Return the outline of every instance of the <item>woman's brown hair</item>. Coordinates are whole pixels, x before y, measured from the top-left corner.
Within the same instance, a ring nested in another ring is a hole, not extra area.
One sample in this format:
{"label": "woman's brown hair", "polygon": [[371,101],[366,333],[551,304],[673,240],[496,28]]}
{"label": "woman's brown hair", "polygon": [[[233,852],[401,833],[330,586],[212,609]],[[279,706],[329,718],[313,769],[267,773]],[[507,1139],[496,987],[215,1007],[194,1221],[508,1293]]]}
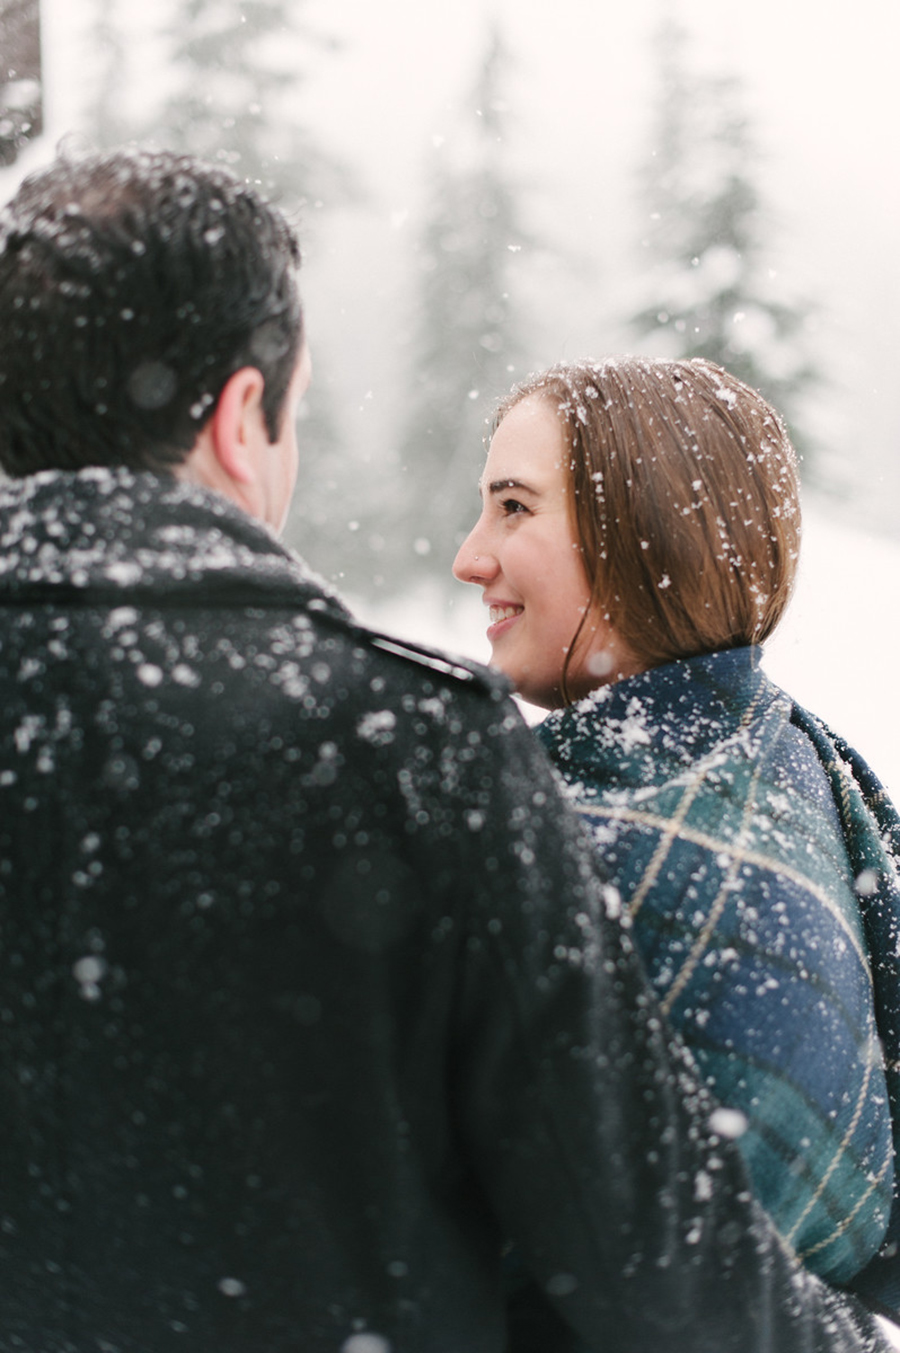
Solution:
{"label": "woman's brown hair", "polygon": [[[625,358],[557,365],[515,387],[499,407],[494,426],[523,398],[536,395],[551,404],[561,421],[569,456],[574,522],[594,603],[645,669],[684,657],[763,641],[775,628],[789,600],[795,576],[800,536],[799,486],[795,453],[779,415],[758,393],[709,361]],[[576,649],[578,634],[569,649],[566,668]]]}

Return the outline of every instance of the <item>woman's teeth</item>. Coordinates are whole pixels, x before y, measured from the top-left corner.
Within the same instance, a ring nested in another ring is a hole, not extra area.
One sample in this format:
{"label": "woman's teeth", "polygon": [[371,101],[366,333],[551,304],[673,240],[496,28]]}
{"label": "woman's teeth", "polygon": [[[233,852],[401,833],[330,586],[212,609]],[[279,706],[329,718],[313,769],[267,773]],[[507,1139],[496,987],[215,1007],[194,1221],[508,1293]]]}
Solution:
{"label": "woman's teeth", "polygon": [[492,624],[511,618],[521,613],[524,608],[518,604],[514,606],[491,606],[489,609],[490,620]]}

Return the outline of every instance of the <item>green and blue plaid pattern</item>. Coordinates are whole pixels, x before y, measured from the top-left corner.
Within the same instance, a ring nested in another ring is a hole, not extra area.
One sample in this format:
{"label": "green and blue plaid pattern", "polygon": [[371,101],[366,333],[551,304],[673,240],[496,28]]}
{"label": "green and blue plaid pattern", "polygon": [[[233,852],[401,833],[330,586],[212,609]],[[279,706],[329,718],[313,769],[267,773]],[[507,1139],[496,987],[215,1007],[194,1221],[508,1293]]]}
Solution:
{"label": "green and blue plaid pattern", "polygon": [[601,689],[579,704],[550,714],[537,733],[559,769],[627,906],[637,944],[668,1019],[688,1044],[719,1101],[732,1109],[755,1189],[787,1241],[809,1268],[835,1282],[846,1282],[866,1268],[885,1242],[894,1191],[893,1091],[900,1048],[900,895],[892,852],[900,840],[889,836],[892,807],[864,764],[763,675],[758,649],[742,648],[666,665]]}

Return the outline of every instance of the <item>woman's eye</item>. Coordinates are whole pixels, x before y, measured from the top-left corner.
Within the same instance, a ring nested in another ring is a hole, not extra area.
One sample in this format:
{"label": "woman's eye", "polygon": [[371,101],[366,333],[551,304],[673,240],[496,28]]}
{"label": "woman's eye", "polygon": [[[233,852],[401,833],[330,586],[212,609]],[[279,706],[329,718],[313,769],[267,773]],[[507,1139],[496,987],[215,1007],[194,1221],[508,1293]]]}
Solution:
{"label": "woman's eye", "polygon": [[527,512],[527,508],[518,500],[510,499],[501,500],[501,510],[505,516],[511,516]]}

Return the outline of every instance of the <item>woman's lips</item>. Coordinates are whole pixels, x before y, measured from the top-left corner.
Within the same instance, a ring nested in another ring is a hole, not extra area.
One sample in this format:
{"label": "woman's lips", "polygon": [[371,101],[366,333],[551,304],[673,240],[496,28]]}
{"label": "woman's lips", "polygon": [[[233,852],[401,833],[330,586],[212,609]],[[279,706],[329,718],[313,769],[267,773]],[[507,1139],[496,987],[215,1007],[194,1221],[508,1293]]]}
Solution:
{"label": "woman's lips", "polygon": [[490,624],[487,630],[487,637],[491,641],[506,632],[522,613],[524,609],[523,605],[511,604],[491,604],[489,608]]}

